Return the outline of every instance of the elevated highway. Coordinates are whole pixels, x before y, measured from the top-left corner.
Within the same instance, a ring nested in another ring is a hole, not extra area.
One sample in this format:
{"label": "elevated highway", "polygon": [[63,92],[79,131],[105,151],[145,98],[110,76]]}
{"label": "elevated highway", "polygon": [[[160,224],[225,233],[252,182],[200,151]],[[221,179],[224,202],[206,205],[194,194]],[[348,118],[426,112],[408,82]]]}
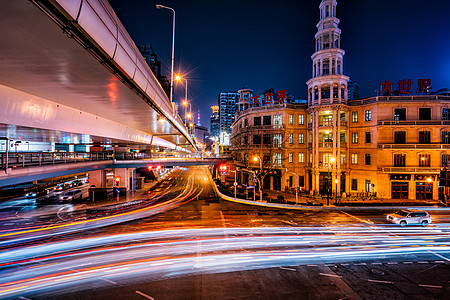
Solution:
{"label": "elevated highway", "polygon": [[121,144],[168,148],[180,151],[190,151],[196,148],[177,112],[175,105],[171,103],[129,35],[106,0],[16,0],[0,2],[0,57],[2,65],[0,69],[0,152],[8,152],[11,140],[88,145],[97,144],[108,145]]}

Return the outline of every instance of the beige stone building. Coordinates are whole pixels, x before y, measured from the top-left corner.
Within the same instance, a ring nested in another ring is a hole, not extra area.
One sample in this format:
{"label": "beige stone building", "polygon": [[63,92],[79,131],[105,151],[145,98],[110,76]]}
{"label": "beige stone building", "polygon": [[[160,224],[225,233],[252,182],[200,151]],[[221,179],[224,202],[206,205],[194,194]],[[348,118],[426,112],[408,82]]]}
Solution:
{"label": "beige stone building", "polygon": [[450,96],[440,95],[405,96],[383,96],[351,101],[347,100],[347,85],[349,78],[343,74],[343,57],[345,53],[340,47],[340,36],[339,21],[336,17],[336,0],[323,0],[320,5],[320,20],[317,26],[316,51],[312,56],[312,77],[308,82],[308,104],[295,104],[287,103],[263,105],[254,105],[252,90],[242,88],[235,121],[232,126],[232,153],[239,170],[239,182],[248,182],[252,171],[258,174],[262,166],[263,189],[283,190],[297,187],[313,193],[353,196],[375,195],[379,198],[410,199],[443,199],[443,188],[439,186],[439,171],[445,167],[450,159]]}

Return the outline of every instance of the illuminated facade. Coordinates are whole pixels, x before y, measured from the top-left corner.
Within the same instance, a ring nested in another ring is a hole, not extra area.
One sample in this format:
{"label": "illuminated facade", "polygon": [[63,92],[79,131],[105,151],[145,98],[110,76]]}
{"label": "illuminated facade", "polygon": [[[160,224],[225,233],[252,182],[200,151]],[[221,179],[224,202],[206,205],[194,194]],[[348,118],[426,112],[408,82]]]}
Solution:
{"label": "illuminated facade", "polygon": [[[450,162],[450,95],[414,95],[402,86],[404,94],[400,96],[380,96],[358,100],[348,100],[348,77],[343,74],[343,62],[344,50],[340,49],[340,36],[339,21],[336,17],[336,0],[323,0],[320,5],[320,19],[315,37],[316,52],[312,56],[312,77],[308,82],[308,105],[286,103],[267,106],[254,107],[244,98],[242,93],[232,132],[232,152],[237,165],[244,168],[259,170],[259,162],[251,160],[254,156],[261,157],[264,176],[263,188],[278,190],[299,186],[310,193],[335,194],[346,197],[374,195],[383,199],[436,200],[444,198],[443,188],[439,186],[439,172]],[[419,80],[419,89],[421,84],[431,80]],[[399,85],[410,81],[400,80]]]}

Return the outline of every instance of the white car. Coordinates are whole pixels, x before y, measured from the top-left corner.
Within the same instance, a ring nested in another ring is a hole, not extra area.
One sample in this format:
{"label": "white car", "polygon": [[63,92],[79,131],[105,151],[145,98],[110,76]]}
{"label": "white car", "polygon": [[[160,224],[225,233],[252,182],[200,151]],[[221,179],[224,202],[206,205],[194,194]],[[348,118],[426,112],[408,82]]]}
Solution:
{"label": "white car", "polygon": [[62,201],[70,201],[78,199],[82,199],[82,191],[79,189],[72,189],[74,190],[67,191],[61,198]]}
{"label": "white car", "polygon": [[386,218],[389,222],[396,224],[400,224],[402,227],[409,224],[419,224],[423,226],[426,226],[431,223],[431,218],[428,212],[419,210],[402,210],[392,214],[388,214]]}

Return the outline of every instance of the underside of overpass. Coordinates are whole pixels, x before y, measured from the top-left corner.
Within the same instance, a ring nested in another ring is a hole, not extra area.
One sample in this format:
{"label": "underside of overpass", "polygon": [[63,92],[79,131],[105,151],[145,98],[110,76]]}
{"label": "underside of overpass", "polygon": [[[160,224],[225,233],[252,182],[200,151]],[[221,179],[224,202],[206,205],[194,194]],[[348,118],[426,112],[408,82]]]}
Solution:
{"label": "underside of overpass", "polygon": [[38,1],[17,0],[13,1],[0,1],[0,58],[2,66],[0,70],[0,137],[10,140],[76,144],[143,145],[187,151],[195,150],[195,146],[174,106],[167,97],[132,40],[107,2],[102,0]]}

